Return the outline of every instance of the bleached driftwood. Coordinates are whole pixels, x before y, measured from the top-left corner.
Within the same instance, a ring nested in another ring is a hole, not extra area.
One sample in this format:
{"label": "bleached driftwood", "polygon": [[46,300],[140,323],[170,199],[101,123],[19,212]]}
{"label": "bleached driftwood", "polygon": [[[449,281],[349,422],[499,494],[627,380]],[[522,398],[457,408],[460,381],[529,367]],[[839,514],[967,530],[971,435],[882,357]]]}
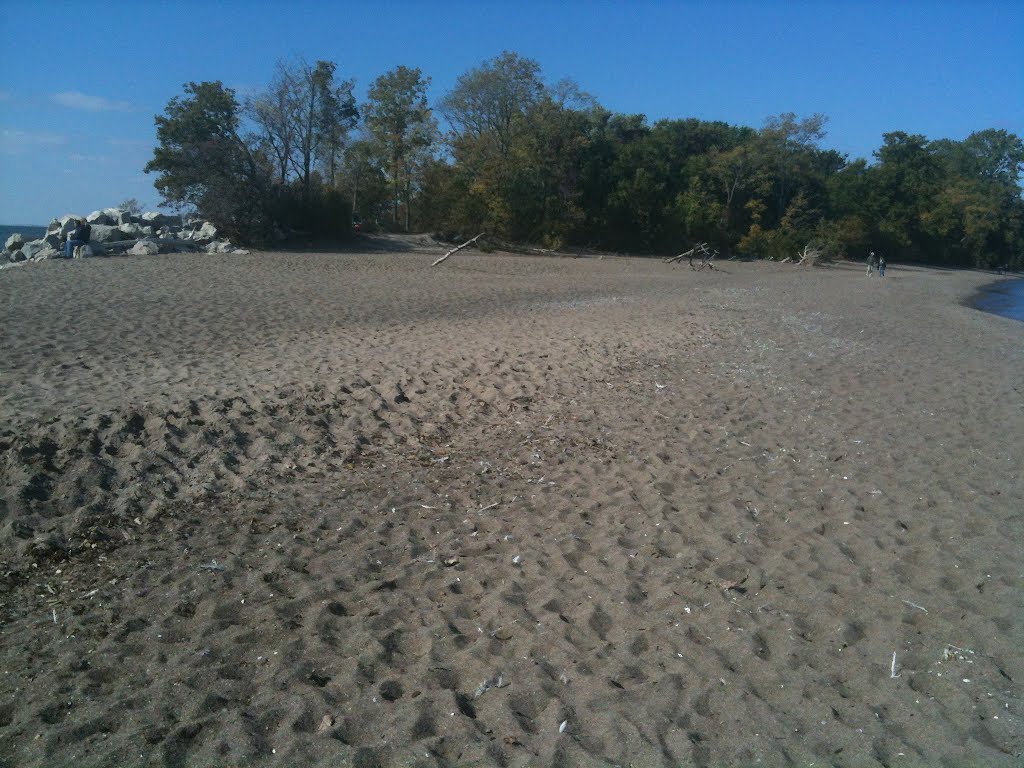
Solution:
{"label": "bleached driftwood", "polygon": [[811,248],[810,245],[806,245],[802,252],[798,253],[800,257],[796,264],[801,265],[805,263],[811,266],[815,264],[821,255],[819,250],[815,248]]}
{"label": "bleached driftwood", "polygon": [[451,255],[468,246],[476,242],[476,241],[485,234],[481,233],[464,243],[450,250],[444,255],[432,263],[432,267],[437,265],[448,259]]}
{"label": "bleached driftwood", "polygon": [[664,259],[664,263],[677,263],[683,259],[683,258],[690,257],[697,251],[697,247],[693,248],[688,251],[675,256]]}
{"label": "bleached driftwood", "polygon": [[[684,253],[665,259],[664,263],[679,263],[683,258],[688,258],[691,269],[697,270],[706,268],[715,269],[711,261],[718,255],[718,251],[712,251],[708,248],[707,243],[698,243],[695,247]],[[702,261],[699,266],[695,265],[694,260],[699,255]]]}

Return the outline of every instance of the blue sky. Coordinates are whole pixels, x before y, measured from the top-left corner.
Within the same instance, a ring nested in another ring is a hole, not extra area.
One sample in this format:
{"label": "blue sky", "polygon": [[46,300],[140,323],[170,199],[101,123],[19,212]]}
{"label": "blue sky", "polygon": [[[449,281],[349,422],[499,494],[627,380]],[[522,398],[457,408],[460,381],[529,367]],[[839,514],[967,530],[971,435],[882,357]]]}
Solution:
{"label": "blue sky", "polygon": [[374,78],[399,65],[420,67],[432,80],[432,98],[445,94],[461,73],[506,49],[537,60],[549,82],[570,76],[612,111],[646,114],[649,119],[697,117],[759,127],[766,116],[792,111],[802,116],[821,111],[830,117],[825,145],[854,157],[870,157],[886,131],[902,130],[935,138],[962,139],[975,130],[999,127],[1024,136],[1024,3],[999,0],[911,2],[667,2],[491,2],[270,2],[68,0],[0,1],[0,26],[9,42],[0,65],[0,224],[41,224],[66,212],[87,213],[134,196],[151,209],[160,201],[143,169],[155,142],[153,119],[188,80],[220,80],[244,95],[268,85],[277,59],[335,60],[341,77],[354,78],[360,101]]}

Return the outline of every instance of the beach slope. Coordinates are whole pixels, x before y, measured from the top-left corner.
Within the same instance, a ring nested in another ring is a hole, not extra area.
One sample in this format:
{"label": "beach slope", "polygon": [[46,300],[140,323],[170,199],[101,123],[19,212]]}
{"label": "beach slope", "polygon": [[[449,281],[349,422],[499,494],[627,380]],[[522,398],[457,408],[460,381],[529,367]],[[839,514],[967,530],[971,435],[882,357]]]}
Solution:
{"label": "beach slope", "polygon": [[564,259],[461,252],[432,269],[443,248],[412,242],[405,250],[375,253],[206,255],[42,263],[0,273],[0,552],[0,765],[562,765],[1019,765],[1024,754],[1021,563],[1024,433],[1024,347],[1020,324],[961,304],[989,276],[893,267],[884,279],[865,277],[860,267],[724,262],[714,272],[632,258]]}

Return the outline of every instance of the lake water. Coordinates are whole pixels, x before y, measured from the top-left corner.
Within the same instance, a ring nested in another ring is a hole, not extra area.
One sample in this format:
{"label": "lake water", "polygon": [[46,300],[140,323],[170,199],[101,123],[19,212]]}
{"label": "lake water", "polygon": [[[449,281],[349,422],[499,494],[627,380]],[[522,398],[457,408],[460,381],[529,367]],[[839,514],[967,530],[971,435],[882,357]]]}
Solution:
{"label": "lake water", "polygon": [[974,307],[981,310],[1024,322],[1024,279],[1004,279],[986,286],[977,293],[971,302]]}
{"label": "lake water", "polygon": [[12,234],[19,233],[23,236],[26,242],[42,238],[46,232],[46,226],[12,225],[0,225],[0,249],[2,249],[3,245]]}

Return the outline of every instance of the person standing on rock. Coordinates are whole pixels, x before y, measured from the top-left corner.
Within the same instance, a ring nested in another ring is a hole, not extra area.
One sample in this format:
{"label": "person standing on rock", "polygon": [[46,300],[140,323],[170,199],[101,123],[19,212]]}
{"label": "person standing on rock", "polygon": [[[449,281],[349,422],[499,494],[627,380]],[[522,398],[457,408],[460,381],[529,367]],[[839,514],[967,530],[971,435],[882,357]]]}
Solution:
{"label": "person standing on rock", "polygon": [[85,219],[79,219],[75,228],[69,235],[65,243],[65,258],[69,259],[73,257],[75,247],[88,244],[91,234],[91,226]]}

